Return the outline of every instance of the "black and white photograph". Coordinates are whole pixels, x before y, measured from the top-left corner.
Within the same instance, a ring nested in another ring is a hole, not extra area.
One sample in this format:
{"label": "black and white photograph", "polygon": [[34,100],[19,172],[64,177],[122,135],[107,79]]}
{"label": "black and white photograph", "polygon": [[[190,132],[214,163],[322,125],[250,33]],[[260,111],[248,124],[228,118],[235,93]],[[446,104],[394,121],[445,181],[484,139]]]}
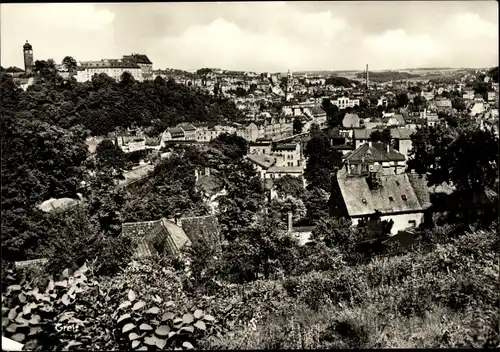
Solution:
{"label": "black and white photograph", "polygon": [[493,0],[469,1],[283,1],[43,3],[2,2],[0,8],[1,261],[2,351],[98,351],[488,348],[500,347],[499,224],[499,4]]}

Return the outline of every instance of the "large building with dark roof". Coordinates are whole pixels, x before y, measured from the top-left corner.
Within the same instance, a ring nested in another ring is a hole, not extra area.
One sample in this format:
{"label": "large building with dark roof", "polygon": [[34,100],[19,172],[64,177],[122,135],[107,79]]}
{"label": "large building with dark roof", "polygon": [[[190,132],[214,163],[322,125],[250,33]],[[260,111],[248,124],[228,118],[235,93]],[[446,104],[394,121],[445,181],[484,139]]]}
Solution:
{"label": "large building with dark roof", "polygon": [[349,216],[355,225],[361,219],[369,217],[379,212],[382,220],[393,220],[394,224],[390,232],[394,234],[409,227],[416,227],[424,221],[424,212],[428,206],[425,195],[426,190],[419,189],[418,195],[406,171],[405,157],[393,148],[382,143],[373,143],[369,142],[362,145],[344,157],[344,166],[337,173],[337,181]]}
{"label": "large building with dark roof", "polygon": [[148,80],[153,78],[153,65],[147,55],[143,54],[132,54],[130,55],[124,55],[123,57],[123,61],[132,62],[136,64],[140,67],[142,72],[142,76],[144,80]]}

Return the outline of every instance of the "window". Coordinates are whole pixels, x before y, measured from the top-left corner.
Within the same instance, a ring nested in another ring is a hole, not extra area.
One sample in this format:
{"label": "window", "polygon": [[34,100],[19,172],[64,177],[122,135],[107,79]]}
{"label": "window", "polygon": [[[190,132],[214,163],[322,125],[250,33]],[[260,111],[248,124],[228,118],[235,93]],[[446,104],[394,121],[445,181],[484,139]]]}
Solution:
{"label": "window", "polygon": [[390,202],[394,201],[393,197],[391,196],[389,196],[389,201],[392,201]]}
{"label": "window", "polygon": [[401,196],[402,200],[406,201],[407,199],[406,195],[403,195]]}
{"label": "window", "polygon": [[412,227],[416,227],[416,220],[409,220],[409,222],[408,222],[411,228]]}

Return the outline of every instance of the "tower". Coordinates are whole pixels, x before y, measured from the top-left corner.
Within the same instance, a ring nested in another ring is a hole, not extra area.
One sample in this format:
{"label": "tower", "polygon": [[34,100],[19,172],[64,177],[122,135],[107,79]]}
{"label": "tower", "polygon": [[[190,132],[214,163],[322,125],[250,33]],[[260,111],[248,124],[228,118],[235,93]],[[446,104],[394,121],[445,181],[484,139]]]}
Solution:
{"label": "tower", "polygon": [[292,90],[293,84],[292,80],[293,78],[292,73],[290,69],[288,69],[286,85],[285,90],[285,101],[288,101],[291,97]]}
{"label": "tower", "polygon": [[33,55],[33,50],[31,44],[29,44],[27,40],[23,47],[24,60],[25,70],[25,74],[31,74],[34,66]]}
{"label": "tower", "polygon": [[369,88],[369,76],[368,63],[366,66],[366,86],[368,90]]}

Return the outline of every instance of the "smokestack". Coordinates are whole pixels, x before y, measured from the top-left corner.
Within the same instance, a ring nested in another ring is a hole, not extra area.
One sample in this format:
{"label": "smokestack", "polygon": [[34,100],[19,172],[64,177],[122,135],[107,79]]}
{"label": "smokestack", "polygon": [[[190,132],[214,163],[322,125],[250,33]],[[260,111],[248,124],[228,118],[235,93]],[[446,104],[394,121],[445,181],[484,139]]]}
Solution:
{"label": "smokestack", "polygon": [[369,74],[368,63],[366,66],[366,84],[368,90],[369,87]]}
{"label": "smokestack", "polygon": [[292,222],[293,214],[290,210],[288,213],[288,232],[292,232]]}

